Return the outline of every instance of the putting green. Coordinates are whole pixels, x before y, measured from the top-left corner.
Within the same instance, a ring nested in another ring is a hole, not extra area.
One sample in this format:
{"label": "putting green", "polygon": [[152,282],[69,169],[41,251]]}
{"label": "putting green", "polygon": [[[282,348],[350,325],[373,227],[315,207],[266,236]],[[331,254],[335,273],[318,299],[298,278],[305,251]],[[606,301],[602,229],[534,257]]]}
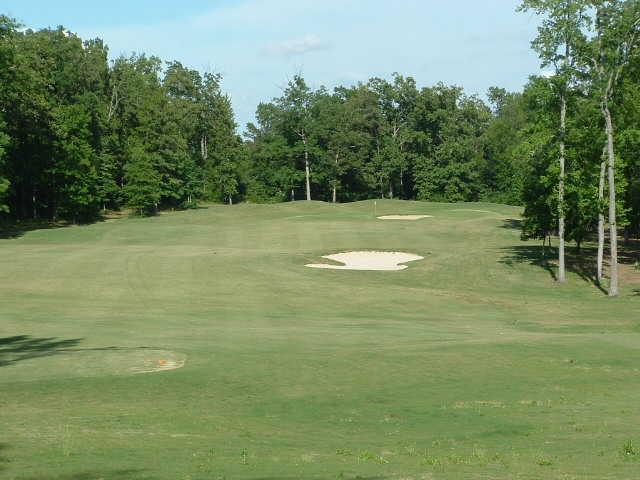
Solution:
{"label": "putting green", "polygon": [[[520,241],[518,208],[492,204],[445,204],[378,200],[344,205],[300,202],[278,205],[213,205],[197,210],[98,223],[88,226],[35,231],[0,242],[0,478],[12,480],[370,479],[635,479],[640,468],[640,365],[640,277],[632,268],[633,251],[622,254],[623,297],[611,301],[587,281],[591,261],[579,262],[569,247],[570,272],[567,285],[555,285],[552,266],[541,255],[540,243]],[[305,269],[328,253],[354,251],[410,252],[426,258],[397,273]],[[385,222],[375,216],[406,213],[434,215],[426,222]],[[592,246],[585,246],[582,255],[592,255]]]}

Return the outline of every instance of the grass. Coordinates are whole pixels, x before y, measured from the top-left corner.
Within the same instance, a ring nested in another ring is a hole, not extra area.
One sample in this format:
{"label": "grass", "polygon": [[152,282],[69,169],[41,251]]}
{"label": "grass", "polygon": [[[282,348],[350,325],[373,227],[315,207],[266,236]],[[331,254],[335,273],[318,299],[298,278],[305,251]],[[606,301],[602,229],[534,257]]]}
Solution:
{"label": "grass", "polygon": [[[640,314],[640,276],[629,257],[621,299],[609,299],[589,282],[582,263],[571,271],[567,285],[555,285],[537,242],[520,242],[517,226],[518,208],[489,204],[436,204],[378,200],[378,214],[411,213],[435,215],[418,223],[374,220],[373,201],[334,206],[315,202],[274,205],[216,206],[151,218],[118,219],[87,226],[28,231],[0,241],[0,476],[10,480],[387,479],[637,479],[640,412]],[[401,272],[368,272],[304,269],[327,253],[361,249],[406,251],[427,257]],[[136,375],[133,370],[167,358],[187,360],[182,369]]]}

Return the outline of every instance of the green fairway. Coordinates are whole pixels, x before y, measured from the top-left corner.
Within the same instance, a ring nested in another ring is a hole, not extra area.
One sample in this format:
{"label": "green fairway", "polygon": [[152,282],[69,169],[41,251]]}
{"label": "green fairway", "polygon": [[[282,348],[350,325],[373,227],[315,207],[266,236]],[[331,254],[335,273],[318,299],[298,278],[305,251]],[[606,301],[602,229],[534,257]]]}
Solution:
{"label": "green fairway", "polygon": [[[398,479],[638,479],[640,468],[640,273],[624,265],[621,298],[609,299],[588,281],[586,268],[569,268],[568,283],[559,287],[541,258],[541,243],[520,241],[519,208],[490,204],[447,204],[378,200],[338,205],[310,202],[269,205],[212,206],[148,218],[125,218],[84,226],[32,231],[0,243],[0,478],[20,480]],[[322,255],[361,250],[399,251],[423,256],[402,271],[380,272],[312,269],[303,265],[322,262]],[[434,216],[418,221],[382,221],[374,215],[421,214]]]}

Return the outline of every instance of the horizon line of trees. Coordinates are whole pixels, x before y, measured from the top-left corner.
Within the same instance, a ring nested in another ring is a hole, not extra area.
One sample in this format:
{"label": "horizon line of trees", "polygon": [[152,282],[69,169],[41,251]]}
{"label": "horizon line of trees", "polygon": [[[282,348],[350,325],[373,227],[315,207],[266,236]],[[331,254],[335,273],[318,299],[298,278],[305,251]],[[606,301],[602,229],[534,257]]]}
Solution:
{"label": "horizon line of trees", "polygon": [[230,100],[220,87],[221,76],[211,73],[201,74],[176,62],[138,54],[109,61],[107,48],[100,39],[83,40],[63,29],[21,30],[14,20],[0,15],[0,216],[19,220],[37,218],[82,221],[98,217],[101,211],[126,207],[147,215],[164,208],[189,208],[201,201],[277,202],[304,199],[343,202],[373,198],[395,198],[436,201],[487,201],[524,206],[523,237],[547,240],[558,234],[558,281],[565,280],[565,242],[574,241],[577,247],[594,236],[598,236],[597,282],[604,281],[605,225],[609,227],[609,294],[617,295],[617,230],[622,229],[625,239],[640,233],[640,3],[636,0],[522,0],[519,10],[538,14],[541,25],[532,45],[550,75],[533,75],[520,93],[494,87],[487,92],[486,101],[455,86],[441,84],[419,88],[413,78],[396,73],[390,79],[374,78],[349,86],[311,89],[301,74],[292,77],[280,96],[257,106],[255,122],[247,124],[244,139],[237,134]]}
{"label": "horizon line of trees", "polygon": [[242,139],[237,135],[230,99],[220,89],[220,75],[190,70],[177,61],[165,62],[156,57],[137,54],[108,61],[108,49],[100,39],[83,40],[63,28],[21,31],[16,21],[0,15],[0,211],[15,219],[64,219],[75,222],[95,219],[101,211],[128,207],[146,215],[162,208],[188,208],[200,200],[232,200],[238,192],[238,181],[234,165],[243,153]]}

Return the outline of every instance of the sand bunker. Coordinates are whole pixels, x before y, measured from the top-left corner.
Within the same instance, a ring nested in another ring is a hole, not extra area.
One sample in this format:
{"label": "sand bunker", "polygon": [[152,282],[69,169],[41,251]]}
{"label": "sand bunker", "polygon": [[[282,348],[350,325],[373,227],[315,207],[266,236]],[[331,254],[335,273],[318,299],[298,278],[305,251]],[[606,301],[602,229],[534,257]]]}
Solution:
{"label": "sand bunker", "polygon": [[348,252],[325,256],[321,257],[344,265],[324,264],[307,264],[306,267],[326,269],[349,270],[391,271],[405,270],[408,267],[403,263],[425,259],[423,257],[413,254],[397,252],[358,251],[360,252]]}
{"label": "sand bunker", "polygon": [[413,221],[420,220],[426,218],[432,218],[432,216],[430,215],[384,215],[386,216],[381,216],[377,217],[378,219],[385,220],[402,220]]}

